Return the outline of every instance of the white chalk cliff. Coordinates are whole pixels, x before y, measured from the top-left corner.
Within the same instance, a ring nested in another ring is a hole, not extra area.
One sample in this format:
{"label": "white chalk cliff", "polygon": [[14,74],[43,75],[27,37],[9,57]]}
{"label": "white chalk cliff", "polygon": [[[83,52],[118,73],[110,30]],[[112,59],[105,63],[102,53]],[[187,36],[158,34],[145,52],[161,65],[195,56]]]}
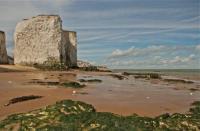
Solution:
{"label": "white chalk cliff", "polygon": [[50,58],[52,58],[52,57],[58,61],[63,63],[68,66],[76,66],[77,64],[77,41],[76,32],[70,31],[64,31],[62,28],[62,22],[61,18],[57,15],[40,15],[30,19],[26,19],[22,21],[17,24],[16,29],[14,35],[15,48],[14,49],[14,63],[17,64],[25,65],[38,64],[42,64]]}
{"label": "white chalk cliff", "polygon": [[6,42],[5,33],[2,31],[0,31],[0,64],[8,64],[8,59],[6,47]]}

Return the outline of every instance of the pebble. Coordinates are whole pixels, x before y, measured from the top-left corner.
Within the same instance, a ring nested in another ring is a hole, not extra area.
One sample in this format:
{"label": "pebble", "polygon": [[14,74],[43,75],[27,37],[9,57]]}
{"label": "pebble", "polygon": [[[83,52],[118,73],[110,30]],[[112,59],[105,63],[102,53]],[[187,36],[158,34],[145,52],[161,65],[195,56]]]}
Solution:
{"label": "pebble", "polygon": [[9,84],[12,84],[12,81],[8,81]]}
{"label": "pebble", "polygon": [[146,99],[150,99],[150,97],[146,97]]}

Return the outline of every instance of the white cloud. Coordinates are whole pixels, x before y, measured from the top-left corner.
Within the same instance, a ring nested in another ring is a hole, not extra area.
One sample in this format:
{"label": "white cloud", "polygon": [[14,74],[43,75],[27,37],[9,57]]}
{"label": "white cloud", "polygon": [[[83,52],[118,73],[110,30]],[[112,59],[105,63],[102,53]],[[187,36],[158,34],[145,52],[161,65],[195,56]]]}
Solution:
{"label": "white cloud", "polygon": [[109,62],[109,65],[114,68],[123,68],[140,69],[145,68],[143,69],[154,68],[173,68],[199,68],[198,63],[198,62],[195,55],[193,54],[191,54],[191,55],[183,57],[177,56],[168,58],[162,57],[159,56],[153,59],[138,60],[134,59],[131,60],[113,59]]}
{"label": "white cloud", "polygon": [[140,48],[130,47],[130,48],[126,50],[122,50],[118,49],[114,50],[110,56],[107,58],[116,58],[130,56],[142,56],[151,54],[155,53],[160,52],[167,49],[167,47],[162,45],[157,46],[153,45],[154,46],[149,46],[146,48]]}
{"label": "white cloud", "polygon": [[[129,49],[125,50],[116,49],[107,58],[105,62],[106,63],[112,67],[115,68],[164,68],[199,68],[199,60],[197,52],[195,52],[196,47],[194,46],[160,46],[152,45],[154,46],[150,46],[143,48],[130,47]],[[189,54],[187,53],[192,52]]]}
{"label": "white cloud", "polygon": [[112,52],[111,57],[116,57],[127,56],[135,54],[137,54],[137,52],[133,52],[136,50],[134,49],[136,48],[132,47],[128,49],[123,51],[124,50],[116,49],[116,50]]}
{"label": "white cloud", "polygon": [[70,4],[72,0],[1,0],[0,3],[0,19],[1,17],[0,24],[0,30],[6,32],[7,46],[9,56],[10,55],[12,55],[13,45],[13,35],[15,28],[16,24],[23,19],[28,18],[32,18],[30,17],[36,16],[40,14],[59,14],[60,12],[61,7]]}
{"label": "white cloud", "polygon": [[178,64],[190,62],[193,60],[195,60],[195,56],[196,55],[192,54],[186,57],[175,56],[174,58],[170,59],[161,60],[160,63],[163,64]]}
{"label": "white cloud", "polygon": [[199,51],[200,51],[200,44],[196,46],[196,50]]}

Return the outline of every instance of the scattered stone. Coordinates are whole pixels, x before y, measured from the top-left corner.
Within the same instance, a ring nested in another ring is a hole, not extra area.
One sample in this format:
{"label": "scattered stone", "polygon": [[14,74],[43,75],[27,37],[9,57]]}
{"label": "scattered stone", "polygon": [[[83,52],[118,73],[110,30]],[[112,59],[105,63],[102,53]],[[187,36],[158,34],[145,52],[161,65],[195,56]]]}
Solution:
{"label": "scattered stone", "polygon": [[93,65],[88,62],[82,61],[83,60],[78,60],[77,62],[77,66],[80,68],[87,67],[95,66]]}
{"label": "scattered stone", "polygon": [[82,61],[83,60],[78,60],[77,63],[78,67],[76,67],[80,70],[85,71],[89,71],[104,72],[113,72],[106,67],[107,66],[97,66],[93,65],[88,62]]}
{"label": "scattered stone", "polygon": [[75,90],[71,93],[76,94],[76,91]]}

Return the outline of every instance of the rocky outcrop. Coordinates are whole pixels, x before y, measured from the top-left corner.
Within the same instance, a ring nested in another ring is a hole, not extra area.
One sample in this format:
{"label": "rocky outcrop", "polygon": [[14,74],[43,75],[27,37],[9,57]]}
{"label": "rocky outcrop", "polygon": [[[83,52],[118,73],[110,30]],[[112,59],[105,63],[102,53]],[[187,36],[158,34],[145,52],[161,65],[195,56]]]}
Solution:
{"label": "rocky outcrop", "polygon": [[80,60],[78,60],[77,63],[77,67],[82,70],[87,71],[95,71],[106,72],[110,72],[112,71],[105,66],[96,66],[91,64],[91,63]]}
{"label": "rocky outcrop", "polygon": [[15,45],[14,54],[14,63],[17,64],[25,65],[42,64],[50,58],[54,58],[56,60],[61,63],[63,63],[68,66],[76,66],[77,64],[77,47],[76,32],[67,31],[63,31],[62,26],[62,22],[61,18],[57,15],[40,15],[29,19],[23,20],[23,21],[17,24],[14,36]]}
{"label": "rocky outcrop", "polygon": [[8,64],[8,58],[7,54],[6,45],[5,40],[6,42],[5,37],[5,33],[2,31],[0,31],[0,64]]}
{"label": "rocky outcrop", "polygon": [[77,66],[80,68],[85,67],[89,67],[94,66],[88,62],[82,61],[83,60],[78,60],[77,62]]}

